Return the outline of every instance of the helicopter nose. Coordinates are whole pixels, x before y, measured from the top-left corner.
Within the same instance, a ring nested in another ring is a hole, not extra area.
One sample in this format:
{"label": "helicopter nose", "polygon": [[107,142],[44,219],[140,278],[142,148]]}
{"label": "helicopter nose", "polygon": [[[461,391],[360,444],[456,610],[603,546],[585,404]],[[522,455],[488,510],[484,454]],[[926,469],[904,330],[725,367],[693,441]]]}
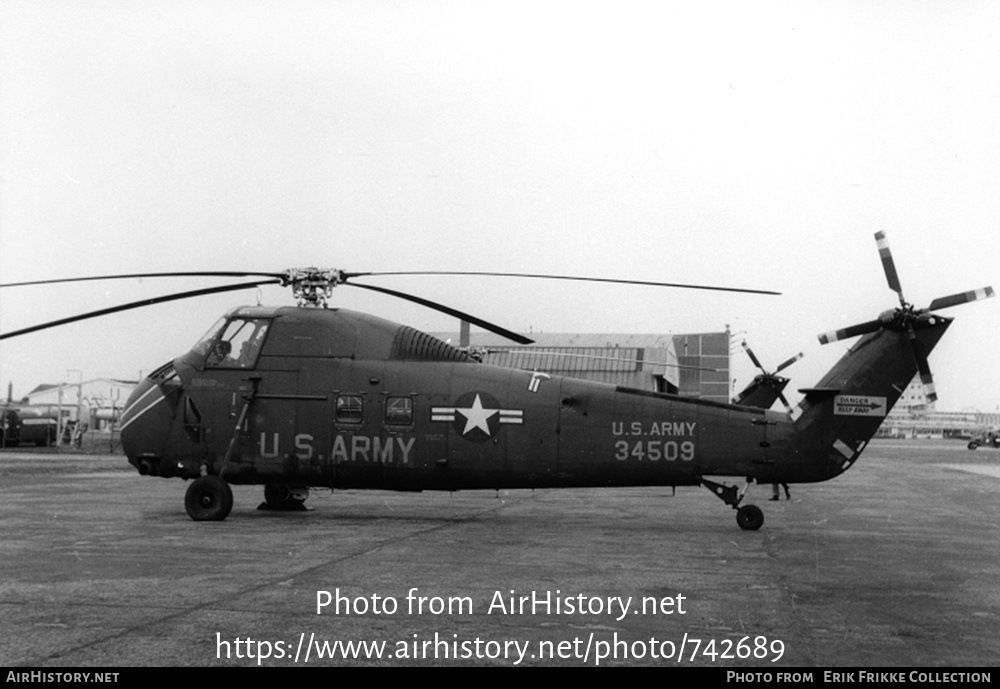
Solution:
{"label": "helicopter nose", "polygon": [[128,399],[120,420],[120,431],[123,449],[130,463],[143,475],[159,475],[160,464],[166,450],[172,427],[174,414],[168,399],[169,390],[164,390],[165,386],[176,379],[176,372],[161,369],[155,381],[152,375],[142,380]]}

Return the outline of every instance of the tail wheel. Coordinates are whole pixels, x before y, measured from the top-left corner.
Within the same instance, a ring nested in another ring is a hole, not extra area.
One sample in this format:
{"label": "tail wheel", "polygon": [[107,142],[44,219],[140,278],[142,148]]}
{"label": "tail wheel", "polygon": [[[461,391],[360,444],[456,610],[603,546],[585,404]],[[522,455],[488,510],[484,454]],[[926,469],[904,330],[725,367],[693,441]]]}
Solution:
{"label": "tail wheel", "polygon": [[308,488],[294,488],[281,484],[266,484],[264,489],[265,503],[261,508],[280,511],[302,511],[306,509],[304,503],[308,496]]}
{"label": "tail wheel", "polygon": [[227,517],[233,507],[233,495],[229,484],[217,476],[207,475],[195,479],[187,489],[185,497],[185,509],[193,521],[222,521]]}
{"label": "tail wheel", "polygon": [[279,509],[284,506],[286,502],[290,499],[290,491],[287,486],[279,484],[266,484],[264,491],[265,500],[269,509]]}
{"label": "tail wheel", "polygon": [[762,510],[754,505],[745,505],[737,509],[737,522],[741,529],[746,530],[757,530],[763,525],[764,517]]}

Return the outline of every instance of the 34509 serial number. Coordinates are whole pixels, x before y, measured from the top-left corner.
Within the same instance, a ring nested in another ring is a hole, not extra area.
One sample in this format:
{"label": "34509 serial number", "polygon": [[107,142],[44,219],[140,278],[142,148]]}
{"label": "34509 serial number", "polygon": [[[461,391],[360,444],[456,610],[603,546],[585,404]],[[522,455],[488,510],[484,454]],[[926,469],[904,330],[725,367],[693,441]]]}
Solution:
{"label": "34509 serial number", "polygon": [[659,440],[642,440],[635,442],[620,440],[615,442],[615,460],[625,461],[630,459],[640,461],[658,461],[662,460],[671,461],[690,461],[694,459],[695,449],[695,443],[691,441]]}

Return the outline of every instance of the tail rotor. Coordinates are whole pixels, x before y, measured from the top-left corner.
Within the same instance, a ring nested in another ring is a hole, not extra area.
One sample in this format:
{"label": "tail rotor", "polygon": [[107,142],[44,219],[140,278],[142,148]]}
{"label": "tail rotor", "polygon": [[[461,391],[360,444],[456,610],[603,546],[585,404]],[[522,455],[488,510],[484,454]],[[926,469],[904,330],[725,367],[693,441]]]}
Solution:
{"label": "tail rotor", "polygon": [[767,371],[747,343],[743,341],[742,346],[753,363],[761,372],[747,388],[734,400],[735,404],[765,408],[770,408],[774,401],[775,397],[781,401],[789,414],[793,411],[791,406],[783,392],[790,379],[777,375],[804,356],[801,352],[783,362],[772,372]]}
{"label": "tail rotor", "polygon": [[875,332],[883,328],[907,332],[914,358],[929,403],[937,400],[932,373],[929,366],[926,352],[915,334],[915,329],[935,323],[937,318],[932,311],[992,297],[994,293],[992,286],[934,299],[926,309],[918,309],[906,301],[891,252],[884,232],[878,231],[875,236],[882,265],[889,287],[897,293],[900,304],[898,308],[884,313],[877,319],[820,335],[818,340],[823,344]]}

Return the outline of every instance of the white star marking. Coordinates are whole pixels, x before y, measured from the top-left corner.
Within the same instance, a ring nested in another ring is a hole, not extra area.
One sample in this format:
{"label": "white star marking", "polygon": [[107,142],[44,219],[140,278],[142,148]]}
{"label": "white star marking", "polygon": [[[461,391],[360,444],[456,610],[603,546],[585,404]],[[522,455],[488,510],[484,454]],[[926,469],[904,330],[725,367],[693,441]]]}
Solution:
{"label": "white star marking", "polygon": [[456,408],[455,411],[463,415],[466,419],[466,424],[462,433],[465,435],[475,428],[479,428],[490,436],[490,429],[488,423],[488,419],[500,412],[500,409],[489,409],[483,408],[480,397],[477,393],[475,400],[470,408]]}

